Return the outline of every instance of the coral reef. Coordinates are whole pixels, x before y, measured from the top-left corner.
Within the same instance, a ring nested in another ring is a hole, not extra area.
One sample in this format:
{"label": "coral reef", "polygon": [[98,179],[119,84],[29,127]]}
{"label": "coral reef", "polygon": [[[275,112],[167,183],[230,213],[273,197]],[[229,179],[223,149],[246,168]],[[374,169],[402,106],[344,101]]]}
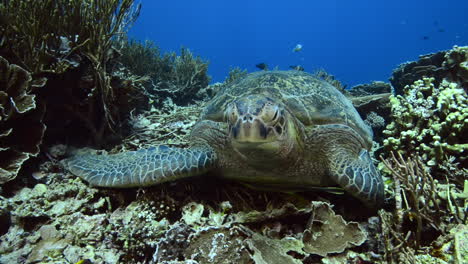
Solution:
{"label": "coral reef", "polygon": [[39,149],[46,126],[42,123],[43,108],[36,104],[36,97],[33,93],[33,90],[43,85],[39,83],[32,83],[32,78],[30,73],[17,65],[11,64],[4,58],[0,56],[0,185],[13,179],[17,176],[25,161],[39,154]]}
{"label": "coral reef", "polygon": [[176,104],[183,105],[188,103],[187,99],[195,97],[200,89],[205,88],[208,84],[211,78],[207,75],[208,63],[203,61],[199,56],[195,57],[187,48],[182,48],[178,57],[174,52],[170,56],[170,71],[169,78],[165,80],[155,80],[153,90],[157,92],[168,93],[170,94]]}
{"label": "coral reef", "polygon": [[[226,212],[226,206],[227,202],[222,202],[219,207],[222,211],[220,212],[196,203],[189,204],[185,207],[182,219],[187,225],[196,227],[197,232],[191,236],[190,244],[184,255],[202,263],[210,262],[217,263],[228,263],[233,260],[238,263],[247,263],[251,261],[255,263],[303,263],[309,254],[316,254],[324,257],[331,253],[342,253],[350,244],[361,245],[367,238],[366,232],[356,223],[348,223],[339,216],[335,216],[328,203],[320,202],[312,202],[300,208],[288,203],[278,208],[272,208],[262,211],[242,211],[235,213]],[[310,214],[309,222],[305,229],[301,226],[282,224],[277,219],[288,217],[308,216]],[[335,228],[341,230],[337,237]],[[255,227],[258,223],[261,227]]]}
{"label": "coral reef", "polygon": [[[117,54],[113,46],[139,15],[139,5],[134,5],[132,0],[81,1],[77,0],[43,1],[28,1],[12,0],[0,4],[0,12],[5,23],[0,23],[0,54],[10,62],[18,65],[30,72],[34,82],[47,78],[47,83],[39,90],[35,91],[37,103],[45,106],[46,111],[43,120],[47,127],[44,142],[56,141],[60,135],[71,135],[75,132],[85,133],[94,139],[93,145],[102,145],[106,135],[118,134],[115,130],[123,125],[121,120],[125,119],[129,110],[124,106],[130,104],[133,109],[142,101],[134,100],[139,94],[138,78],[127,77],[123,81],[114,68]],[[124,105],[123,110],[116,105]]]}
{"label": "coral reef", "polygon": [[450,70],[450,75],[446,78],[450,81],[460,83],[460,86],[467,87],[468,83],[468,46],[459,47],[455,45],[452,50],[447,51],[444,57],[444,61],[442,66]]}
{"label": "coral reef", "polygon": [[374,81],[368,84],[360,84],[352,87],[348,90],[345,92],[350,95],[356,97],[366,96],[370,95],[381,94],[390,93],[391,91],[391,87],[388,83],[380,81]]}
{"label": "coral reef", "polygon": [[[64,259],[62,253],[71,245],[95,239],[91,234],[98,224],[99,213],[105,206],[105,201],[95,197],[98,191],[89,188],[78,181],[65,177],[58,173],[49,172],[43,183],[38,183],[32,188],[24,188],[11,198],[3,198],[0,202],[1,207],[7,209],[10,215],[10,226],[8,231],[2,238],[0,245],[0,261],[4,263],[19,263],[24,262],[31,263],[40,261],[46,258],[51,260],[56,259]],[[73,240],[77,234],[81,235],[82,242]],[[90,211],[98,215],[89,216]]]}
{"label": "coral reef", "polygon": [[163,102],[163,106],[159,108],[153,108],[149,111],[136,115],[131,115],[129,122],[131,129],[131,135],[123,140],[123,144],[114,149],[115,152],[121,152],[125,150],[134,150],[162,144],[180,147],[186,147],[188,144],[188,137],[192,128],[198,120],[198,116],[203,108],[203,102],[186,106],[177,106],[168,98]]}
{"label": "coral reef", "polygon": [[413,153],[419,153],[425,165],[438,170],[442,170],[446,167],[455,167],[464,174],[459,176],[461,183],[467,172],[467,161],[466,157],[468,136],[468,97],[466,92],[459,84],[443,80],[438,87],[434,83],[434,78],[425,78],[417,81],[412,85],[404,88],[404,95],[390,96],[393,120],[383,133],[389,137],[383,141],[386,149],[399,152],[409,156]]}
{"label": "coral reef", "polygon": [[[109,52],[112,44],[111,39],[124,32],[135,20],[139,14],[139,6],[134,6],[132,0],[81,1],[75,0],[61,0],[57,1],[49,0],[40,2],[28,0],[24,1],[18,0],[11,0],[1,4],[2,21],[6,21],[0,28],[1,36],[1,54],[7,54],[14,59],[13,62],[25,68],[35,74],[46,72],[62,73],[79,61],[75,56],[74,52],[79,50],[81,54],[89,58],[98,71],[106,71],[96,64],[105,63],[112,54]],[[105,90],[106,86],[98,88]]]}
{"label": "coral reef", "polygon": [[[79,1],[75,0],[43,1],[13,0],[0,3],[0,165],[0,185],[14,179],[27,160],[38,155],[40,146],[50,161],[44,162],[18,185],[3,185],[0,197],[0,263],[80,263],[86,260],[93,263],[423,263],[467,263],[467,204],[468,195],[466,145],[468,132],[467,71],[468,47],[462,47],[421,57],[420,61],[405,64],[395,71],[391,80],[397,95],[390,96],[389,85],[379,81],[345,90],[345,86],[322,70],[315,74],[344,92],[373,129],[378,141],[384,140],[387,153],[379,168],[390,177],[386,182],[389,199],[385,209],[376,213],[354,206],[354,201],[338,194],[315,192],[288,194],[250,190],[239,184],[208,177],[188,179],[144,189],[113,190],[92,188],[64,171],[57,162],[69,149],[63,145],[50,146],[58,142],[82,143],[91,138],[87,145],[113,147],[109,152],[133,150],[163,143],[171,146],[186,147],[188,135],[206,101],[222,87],[239,79],[247,73],[238,68],[233,68],[223,84],[208,85],[207,62],[184,48],[179,53],[162,54],[154,43],[127,40],[124,33],[138,16],[139,8],[132,0]],[[380,132],[387,120],[391,120],[384,134]]]}
{"label": "coral reef", "polygon": [[328,205],[320,202],[312,202],[313,208],[312,212],[313,216],[309,221],[303,236],[304,250],[305,252],[325,256],[330,253],[341,253],[348,247],[361,245],[366,239],[366,234],[362,227],[355,223],[346,223],[341,216],[336,216]]}

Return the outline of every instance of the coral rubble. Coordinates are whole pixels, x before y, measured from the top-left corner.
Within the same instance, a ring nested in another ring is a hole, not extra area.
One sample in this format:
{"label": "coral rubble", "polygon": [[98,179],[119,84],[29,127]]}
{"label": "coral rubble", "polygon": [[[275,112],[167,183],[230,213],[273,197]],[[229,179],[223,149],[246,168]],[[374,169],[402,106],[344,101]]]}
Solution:
{"label": "coral rubble", "polygon": [[[0,242],[0,261],[10,263],[25,261],[29,263],[56,263],[62,261],[75,263],[83,259],[88,259],[93,262],[118,263],[171,263],[176,260],[194,263],[243,263],[301,263],[311,257],[310,253],[318,254],[326,258],[333,253],[349,252],[367,239],[368,233],[360,223],[345,220],[334,214],[328,202],[310,202],[300,199],[293,199],[288,195],[271,195],[263,193],[240,193],[236,186],[221,185],[215,189],[209,187],[210,191],[202,201],[198,201],[200,189],[188,192],[183,184],[123,192],[118,190],[100,190],[88,187],[81,180],[62,173],[47,172],[48,176],[40,183],[31,188],[25,188],[13,197],[0,200],[1,208],[6,208],[10,213],[11,224]],[[372,259],[370,254],[358,253],[360,258]],[[243,195],[265,196],[261,200]],[[257,206],[252,207],[251,199],[256,199]],[[223,189],[222,195],[217,198],[217,193]],[[334,230],[341,230],[336,238]],[[231,201],[223,200],[229,196]]]}

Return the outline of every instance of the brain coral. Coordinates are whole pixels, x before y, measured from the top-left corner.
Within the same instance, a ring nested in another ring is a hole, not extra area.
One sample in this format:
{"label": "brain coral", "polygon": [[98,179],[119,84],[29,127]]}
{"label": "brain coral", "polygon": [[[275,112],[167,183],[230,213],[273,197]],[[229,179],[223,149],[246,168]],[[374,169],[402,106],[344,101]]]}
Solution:
{"label": "brain coral", "polygon": [[410,155],[418,154],[429,167],[441,169],[449,164],[460,169],[466,173],[467,164],[468,134],[468,100],[467,93],[459,83],[444,80],[437,86],[432,78],[425,77],[404,88],[403,95],[390,96],[393,120],[383,133],[389,137],[383,141],[387,149]]}
{"label": "brain coral", "polygon": [[36,106],[35,97],[32,93],[33,88],[31,74],[22,68],[13,64],[9,64],[7,60],[0,56],[0,185],[15,178],[26,160],[32,156],[36,156],[39,152],[39,146],[46,127],[41,123],[42,113],[42,109]]}

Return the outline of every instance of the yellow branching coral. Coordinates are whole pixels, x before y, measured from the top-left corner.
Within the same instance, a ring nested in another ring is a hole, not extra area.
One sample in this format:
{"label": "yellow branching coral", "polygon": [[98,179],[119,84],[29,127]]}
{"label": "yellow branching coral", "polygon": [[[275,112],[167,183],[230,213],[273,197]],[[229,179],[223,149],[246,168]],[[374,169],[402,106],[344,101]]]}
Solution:
{"label": "yellow branching coral", "polygon": [[452,50],[447,51],[444,57],[444,61],[442,66],[450,70],[451,76],[447,76],[452,80],[460,83],[464,86],[468,85],[468,46],[458,47],[460,46],[454,46]]}
{"label": "yellow branching coral", "polygon": [[426,165],[440,170],[447,162],[458,165],[458,169],[466,168],[468,145],[468,99],[467,92],[457,83],[444,80],[437,88],[434,82],[434,78],[424,78],[413,83],[413,85],[404,87],[404,95],[391,96],[390,100],[392,109],[393,120],[383,132],[389,137],[384,140],[384,145],[389,149],[410,156],[414,154],[419,154]]}

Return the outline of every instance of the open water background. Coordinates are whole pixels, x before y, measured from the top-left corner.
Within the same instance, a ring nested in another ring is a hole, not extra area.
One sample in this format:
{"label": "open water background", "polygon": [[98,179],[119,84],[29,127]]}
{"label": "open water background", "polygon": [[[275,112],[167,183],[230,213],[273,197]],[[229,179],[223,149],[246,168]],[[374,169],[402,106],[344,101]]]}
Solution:
{"label": "open water background", "polygon": [[[312,72],[318,68],[323,68],[349,86],[376,80],[387,81],[393,69],[403,62],[415,60],[421,55],[451,48],[454,45],[468,45],[468,0],[446,0],[442,1],[428,0],[352,0],[290,0],[286,1],[270,0],[172,0],[168,1],[154,0],[142,0],[143,7],[139,18],[129,33],[131,37],[141,40],[153,40],[164,52],[179,51],[181,46],[189,48],[196,54],[210,61],[209,73],[213,82],[223,81],[231,67],[240,67],[249,71],[256,71],[255,65],[264,62],[271,68],[288,69],[290,65],[301,65],[308,71]],[[303,44],[303,49],[299,52],[292,52],[296,44]]]}

